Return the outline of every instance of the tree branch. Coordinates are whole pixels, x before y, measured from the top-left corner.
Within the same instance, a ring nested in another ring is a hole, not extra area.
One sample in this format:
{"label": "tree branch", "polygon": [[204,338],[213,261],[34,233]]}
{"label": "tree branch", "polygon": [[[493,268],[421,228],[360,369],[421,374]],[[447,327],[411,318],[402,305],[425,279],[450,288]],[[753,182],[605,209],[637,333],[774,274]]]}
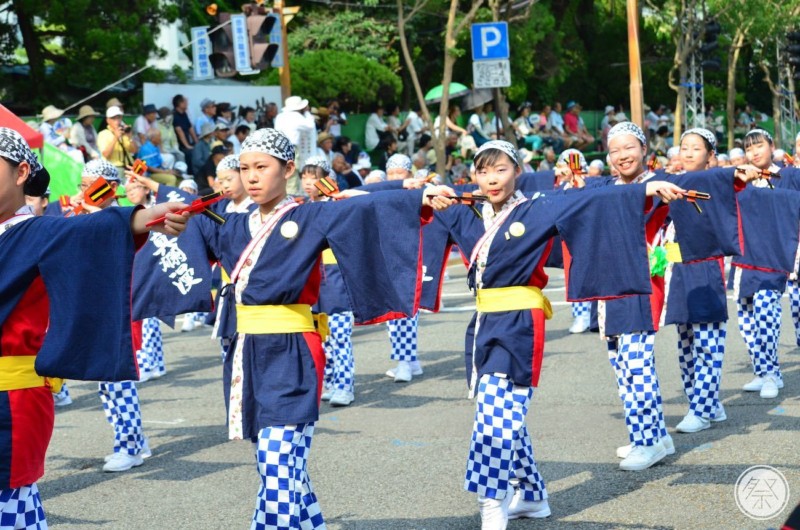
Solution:
{"label": "tree branch", "polygon": [[473,0],[473,3],[469,11],[465,17],[457,24],[454,33],[455,38],[463,31],[467,24],[471,23],[474,18],[477,11],[483,4],[485,0]]}

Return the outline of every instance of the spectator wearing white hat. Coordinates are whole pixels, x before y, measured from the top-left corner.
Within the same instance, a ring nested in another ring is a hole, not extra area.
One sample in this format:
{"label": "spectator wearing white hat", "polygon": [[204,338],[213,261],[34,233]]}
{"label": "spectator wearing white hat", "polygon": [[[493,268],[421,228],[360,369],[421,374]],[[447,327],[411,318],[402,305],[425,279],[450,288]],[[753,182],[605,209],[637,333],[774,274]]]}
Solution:
{"label": "spectator wearing white hat", "polygon": [[123,112],[118,106],[111,106],[106,111],[106,121],[107,127],[98,134],[97,140],[98,148],[102,157],[116,167],[121,179],[124,174],[124,170],[134,162],[134,154],[140,149],[132,135],[132,128],[123,122]]}
{"label": "spectator wearing white hat", "polygon": [[588,170],[587,176],[591,177],[595,177],[602,176],[605,170],[605,164],[601,159],[597,159],[590,162]]}
{"label": "spectator wearing white hat", "polygon": [[213,100],[206,98],[200,102],[201,113],[200,117],[195,121],[194,126],[195,132],[199,137],[204,125],[209,124],[213,126],[215,124],[216,104]]}
{"label": "spectator wearing white hat", "polygon": [[66,138],[58,134],[55,130],[53,124],[57,120],[63,115],[63,110],[59,109],[52,105],[47,105],[42,112],[42,122],[38,130],[43,134],[45,142],[57,147],[66,142]]}
{"label": "spectator wearing white hat", "polygon": [[76,121],[70,129],[69,143],[75,148],[83,152],[85,161],[87,161],[98,158],[100,155],[97,144],[97,133],[94,127],[93,122],[98,115],[89,104],[80,107]]}
{"label": "spectator wearing white hat", "polygon": [[[301,168],[305,165],[305,160],[315,155],[317,146],[317,136],[315,120],[309,111],[309,100],[296,96],[287,97],[281,111],[275,118],[275,129],[285,134],[295,148],[295,166]],[[287,184],[287,191],[291,194],[296,193],[300,190],[299,179],[298,175],[293,175]]]}
{"label": "spectator wearing white hat", "polygon": [[734,148],[729,151],[728,155],[730,160],[731,166],[737,167],[748,163],[746,157],[744,150],[740,148]]}

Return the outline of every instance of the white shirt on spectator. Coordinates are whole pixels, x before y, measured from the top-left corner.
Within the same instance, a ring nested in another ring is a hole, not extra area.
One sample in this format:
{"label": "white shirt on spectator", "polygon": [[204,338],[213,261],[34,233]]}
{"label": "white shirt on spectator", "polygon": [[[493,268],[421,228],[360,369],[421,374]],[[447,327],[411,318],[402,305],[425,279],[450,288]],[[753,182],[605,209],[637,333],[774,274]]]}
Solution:
{"label": "white shirt on spectator", "polygon": [[145,136],[147,132],[151,127],[155,125],[155,122],[151,123],[147,121],[146,116],[141,115],[136,118],[133,128],[134,133]]}
{"label": "white shirt on spectator", "polygon": [[369,117],[366,124],[365,138],[366,148],[369,151],[374,150],[380,142],[380,138],[378,132],[386,131],[387,125],[376,113],[372,113]]}
{"label": "white shirt on spectator", "polygon": [[66,142],[66,138],[56,133],[54,127],[50,123],[46,122],[42,122],[39,129],[43,135],[46,142],[50,144],[55,146],[59,146]]}

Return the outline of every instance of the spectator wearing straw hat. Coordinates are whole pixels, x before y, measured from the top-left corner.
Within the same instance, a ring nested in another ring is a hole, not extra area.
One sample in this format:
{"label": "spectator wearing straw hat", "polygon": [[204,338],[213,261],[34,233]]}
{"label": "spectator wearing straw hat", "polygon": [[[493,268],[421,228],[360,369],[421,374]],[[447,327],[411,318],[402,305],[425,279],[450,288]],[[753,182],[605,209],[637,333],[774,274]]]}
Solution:
{"label": "spectator wearing straw hat", "polygon": [[112,107],[117,107],[122,111],[124,112],[124,106],[122,102],[117,98],[115,97],[111,97],[106,103],[106,109],[108,109]]}
{"label": "spectator wearing straw hat", "polygon": [[53,124],[57,120],[63,115],[63,110],[59,109],[52,105],[47,105],[42,112],[42,122],[38,130],[43,134],[45,142],[57,147],[66,142],[66,138],[58,134],[55,130]]}
{"label": "spectator wearing straw hat", "polygon": [[334,135],[328,132],[320,132],[317,137],[317,155],[326,159],[329,165],[332,165],[334,152],[333,153]]}
{"label": "spectator wearing straw hat", "polygon": [[140,144],[144,144],[146,140],[146,135],[149,129],[156,126],[156,122],[158,115],[157,108],[152,104],[146,104],[143,109],[142,115],[138,116],[134,122],[133,129]]}
{"label": "spectator wearing straw hat", "polygon": [[85,162],[94,159],[101,157],[99,151],[97,144],[97,133],[94,127],[94,120],[99,115],[90,105],[85,105],[80,107],[76,121],[70,129],[69,143],[75,148],[83,152]]}

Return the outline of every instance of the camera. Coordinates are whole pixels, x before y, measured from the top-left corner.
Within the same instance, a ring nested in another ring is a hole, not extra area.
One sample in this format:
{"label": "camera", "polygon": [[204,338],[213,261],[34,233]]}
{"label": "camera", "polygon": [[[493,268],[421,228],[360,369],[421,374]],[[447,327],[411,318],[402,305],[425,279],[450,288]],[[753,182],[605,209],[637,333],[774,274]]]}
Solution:
{"label": "camera", "polygon": [[132,127],[130,125],[126,124],[122,124],[122,129],[123,133],[127,134],[128,133],[132,130]]}

